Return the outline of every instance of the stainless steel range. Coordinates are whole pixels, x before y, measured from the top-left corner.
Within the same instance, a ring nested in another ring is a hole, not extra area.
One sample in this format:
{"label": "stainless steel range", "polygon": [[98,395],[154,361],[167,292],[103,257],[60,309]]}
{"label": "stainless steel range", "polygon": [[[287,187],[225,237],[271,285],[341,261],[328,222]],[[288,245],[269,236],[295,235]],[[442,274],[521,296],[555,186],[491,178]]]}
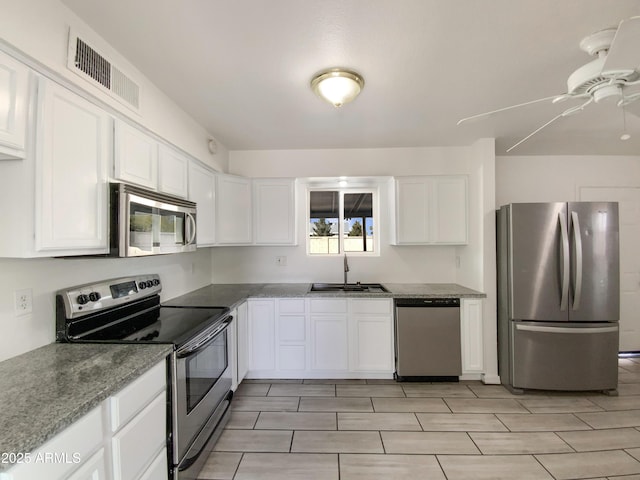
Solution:
{"label": "stainless steel range", "polygon": [[227,328],[232,320],[228,309],[223,307],[205,308],[163,307],[160,303],[161,280],[157,274],[120,278],[73,287],[56,292],[56,318],[57,340],[61,342],[142,343],[169,343],[174,345],[167,372],[170,397],[168,402],[169,478],[176,480],[195,480],[213,444],[217,439],[229,418],[232,395]]}

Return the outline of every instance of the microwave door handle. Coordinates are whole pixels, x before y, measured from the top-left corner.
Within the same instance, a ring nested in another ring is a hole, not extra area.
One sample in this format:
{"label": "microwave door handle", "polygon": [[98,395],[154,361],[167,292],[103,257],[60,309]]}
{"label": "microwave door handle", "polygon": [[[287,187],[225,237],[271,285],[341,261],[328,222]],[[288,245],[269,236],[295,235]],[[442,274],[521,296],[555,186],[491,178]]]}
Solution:
{"label": "microwave door handle", "polygon": [[561,238],[561,274],[562,278],[561,297],[560,310],[565,311],[568,306],[568,297],[570,281],[570,248],[568,230],[566,216],[560,211],[558,218],[560,226]]}
{"label": "microwave door handle", "polygon": [[187,241],[187,245],[190,245],[194,243],[196,236],[196,223],[195,219],[192,214],[188,213],[186,213],[186,219],[187,217],[189,223],[187,227],[187,235],[188,239]]}
{"label": "microwave door handle", "polygon": [[581,295],[583,278],[583,257],[581,232],[578,213],[574,211],[571,214],[571,223],[573,231],[575,246],[576,265],[575,272],[575,288],[572,309],[575,310],[579,309],[581,300]]}

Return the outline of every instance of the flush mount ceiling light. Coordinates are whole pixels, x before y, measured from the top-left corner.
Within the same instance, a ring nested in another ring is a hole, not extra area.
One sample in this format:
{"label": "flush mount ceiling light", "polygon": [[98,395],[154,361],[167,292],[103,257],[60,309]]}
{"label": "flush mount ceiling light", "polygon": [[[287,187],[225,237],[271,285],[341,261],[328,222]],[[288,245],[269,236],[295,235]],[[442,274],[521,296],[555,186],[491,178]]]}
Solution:
{"label": "flush mount ceiling light", "polygon": [[332,68],[321,72],[314,77],[311,81],[311,89],[319,96],[336,107],[339,107],[355,99],[364,87],[364,80],[362,76],[355,72],[349,70],[338,68]]}

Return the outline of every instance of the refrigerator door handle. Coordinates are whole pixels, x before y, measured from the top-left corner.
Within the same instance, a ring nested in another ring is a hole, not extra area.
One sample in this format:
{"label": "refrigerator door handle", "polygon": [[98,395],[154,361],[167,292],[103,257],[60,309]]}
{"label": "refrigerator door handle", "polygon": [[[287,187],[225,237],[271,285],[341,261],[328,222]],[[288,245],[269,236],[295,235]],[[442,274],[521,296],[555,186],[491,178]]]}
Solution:
{"label": "refrigerator door handle", "polygon": [[516,330],[537,332],[554,333],[584,334],[609,333],[618,331],[618,326],[596,327],[586,327],[576,328],[564,327],[544,326],[522,325],[516,325]]}
{"label": "refrigerator door handle", "polygon": [[560,310],[563,311],[567,310],[568,304],[568,299],[570,280],[570,248],[568,230],[566,217],[561,211],[558,216],[561,234],[561,268],[562,282],[561,297]]}
{"label": "refrigerator door handle", "polygon": [[578,214],[577,212],[573,211],[571,213],[571,225],[573,230],[575,245],[576,264],[575,273],[575,288],[572,309],[577,310],[580,306],[583,276],[583,257],[581,233]]}

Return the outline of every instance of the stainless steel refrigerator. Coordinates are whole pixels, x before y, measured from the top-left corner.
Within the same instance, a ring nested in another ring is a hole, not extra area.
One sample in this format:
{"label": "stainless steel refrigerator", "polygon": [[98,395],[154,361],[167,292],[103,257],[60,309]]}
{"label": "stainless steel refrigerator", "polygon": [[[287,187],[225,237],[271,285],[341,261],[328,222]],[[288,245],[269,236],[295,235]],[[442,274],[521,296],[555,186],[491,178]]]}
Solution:
{"label": "stainless steel refrigerator", "polygon": [[618,376],[617,360],[619,332],[618,326],[620,301],[618,203],[563,202],[559,203],[521,203],[502,206],[497,212],[499,373],[502,383],[517,391],[523,389],[564,390],[593,390],[616,391]]}

